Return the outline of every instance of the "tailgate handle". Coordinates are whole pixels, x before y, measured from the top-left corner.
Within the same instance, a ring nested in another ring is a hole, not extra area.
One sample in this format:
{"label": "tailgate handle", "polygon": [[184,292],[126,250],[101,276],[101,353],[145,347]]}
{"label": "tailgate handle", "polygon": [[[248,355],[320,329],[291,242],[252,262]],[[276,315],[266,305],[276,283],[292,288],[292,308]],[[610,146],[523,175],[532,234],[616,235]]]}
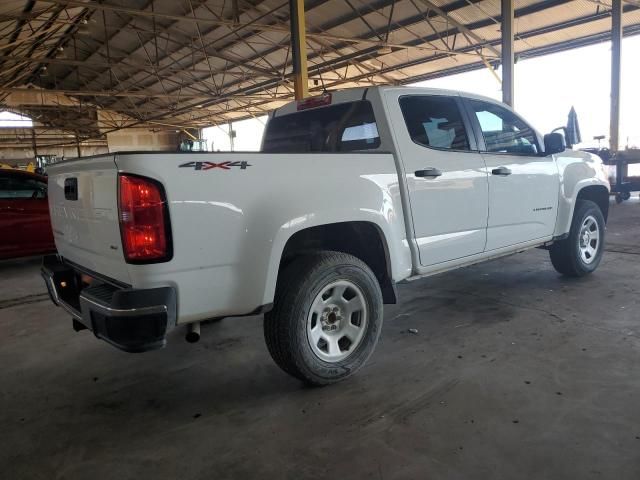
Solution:
{"label": "tailgate handle", "polygon": [[64,194],[66,200],[77,200],[78,198],[77,178],[73,177],[65,179],[64,186]]}

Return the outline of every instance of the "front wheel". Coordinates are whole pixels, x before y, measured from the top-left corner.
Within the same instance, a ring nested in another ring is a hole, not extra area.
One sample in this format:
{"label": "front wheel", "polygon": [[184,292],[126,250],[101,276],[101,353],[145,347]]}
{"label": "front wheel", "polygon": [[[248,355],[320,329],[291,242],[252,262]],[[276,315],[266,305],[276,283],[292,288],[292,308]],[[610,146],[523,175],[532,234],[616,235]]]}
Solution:
{"label": "front wheel", "polygon": [[569,235],[566,239],[554,243],[549,250],[552,263],[555,269],[563,275],[574,277],[580,277],[591,273],[596,270],[601,260],[604,249],[605,231],[605,222],[604,217],[598,205],[591,201],[585,200],[578,200],[575,210]]}
{"label": "front wheel", "polygon": [[310,384],[323,385],[337,382],[351,375],[361,368],[374,350],[378,340],[383,320],[382,296],[379,284],[373,272],[364,262],[348,254],[325,251],[299,257],[291,262],[280,275],[273,310],[265,314],[264,333],[268,349],[275,362],[286,372]]}

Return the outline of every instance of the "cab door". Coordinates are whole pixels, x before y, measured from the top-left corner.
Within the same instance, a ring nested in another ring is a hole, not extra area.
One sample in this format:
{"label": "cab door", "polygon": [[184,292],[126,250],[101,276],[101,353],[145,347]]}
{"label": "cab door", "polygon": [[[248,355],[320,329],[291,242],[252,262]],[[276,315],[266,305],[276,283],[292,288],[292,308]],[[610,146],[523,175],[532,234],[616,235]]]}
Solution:
{"label": "cab door", "polygon": [[0,232],[0,257],[8,258],[50,251],[55,250],[49,217],[47,198],[47,187],[44,178],[18,171],[0,171]]}
{"label": "cab door", "polygon": [[16,207],[16,201],[12,194],[9,175],[0,170],[0,258],[8,258],[15,255],[20,245],[19,241],[21,225],[23,217],[20,212]]}
{"label": "cab door", "polygon": [[559,182],[559,173],[553,156],[542,153],[538,136],[534,130],[514,112],[500,104],[473,99],[464,99],[477,133],[478,141],[488,176],[489,194],[489,216],[487,230],[487,251],[498,249],[545,238],[553,235],[557,215]]}
{"label": "cab door", "polygon": [[22,235],[22,240],[25,246],[29,248],[33,253],[45,252],[55,250],[55,246],[53,236],[50,220],[48,201],[46,194],[46,185],[43,187],[35,187],[32,198],[22,200],[21,202],[23,209],[21,213],[24,217]]}
{"label": "cab door", "polygon": [[488,211],[488,196],[487,175],[483,159],[476,149],[476,143],[459,97],[454,95],[416,94],[405,95],[393,90],[387,92],[387,105],[390,112],[407,186],[415,238],[421,265],[426,267],[484,252]]}

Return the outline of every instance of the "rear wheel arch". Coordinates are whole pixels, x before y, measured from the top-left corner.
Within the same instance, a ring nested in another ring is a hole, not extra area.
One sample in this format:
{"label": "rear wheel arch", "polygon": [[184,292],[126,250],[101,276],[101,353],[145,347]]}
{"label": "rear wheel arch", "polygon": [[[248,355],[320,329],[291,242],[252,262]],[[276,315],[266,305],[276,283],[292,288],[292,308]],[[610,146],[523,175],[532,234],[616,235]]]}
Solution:
{"label": "rear wheel arch", "polygon": [[380,285],[383,297],[384,303],[396,303],[397,299],[394,284],[392,278],[390,254],[385,235],[377,224],[365,221],[352,221],[319,225],[300,230],[291,236],[287,241],[281,254],[277,281],[281,281],[281,274],[288,264],[296,257],[317,251],[332,251],[350,254],[364,262],[374,273]]}
{"label": "rear wheel arch", "polygon": [[281,273],[282,286],[277,291],[273,309],[264,315],[264,334],[268,350],[275,362],[286,372],[309,384],[319,386],[334,383],[350,376],[362,367],[373,352],[378,341],[383,321],[383,298],[376,276],[365,263],[352,255],[333,251],[315,251],[294,256]]}

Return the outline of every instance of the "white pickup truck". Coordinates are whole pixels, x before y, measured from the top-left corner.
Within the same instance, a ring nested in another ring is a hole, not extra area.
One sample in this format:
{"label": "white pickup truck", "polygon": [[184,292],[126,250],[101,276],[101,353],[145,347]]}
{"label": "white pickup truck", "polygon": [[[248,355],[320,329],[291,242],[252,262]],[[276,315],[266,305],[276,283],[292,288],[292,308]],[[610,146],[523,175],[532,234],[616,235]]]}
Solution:
{"label": "white pickup truck", "polygon": [[395,284],[537,247],[548,247],[553,266],[562,274],[579,277],[595,270],[602,257],[610,188],[602,161],[592,154],[566,149],[562,134],[552,133],[542,137],[509,107],[486,98],[457,92],[421,88],[377,87],[334,92],[289,104],[271,113],[260,153],[221,153],[123,152],[63,162],[49,168],[49,206],[58,255],[44,258],[42,272],[53,301],[70,312],[75,329],[89,328],[98,337],[126,351],[137,352],[164,347],[168,330],[185,325],[188,339],[199,339],[200,321],[264,313],[264,334],[271,356],[283,370],[313,385],[338,381],[356,372],[373,352],[381,330],[384,304],[397,302]]}

